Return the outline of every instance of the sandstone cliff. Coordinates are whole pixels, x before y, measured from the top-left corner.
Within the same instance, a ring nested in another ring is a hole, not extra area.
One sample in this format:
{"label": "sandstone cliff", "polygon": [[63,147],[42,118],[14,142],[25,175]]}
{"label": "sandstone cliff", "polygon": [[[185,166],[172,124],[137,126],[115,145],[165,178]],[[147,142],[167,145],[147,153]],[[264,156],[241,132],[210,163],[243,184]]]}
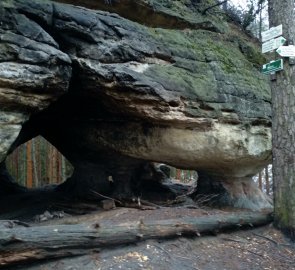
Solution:
{"label": "sandstone cliff", "polygon": [[[123,195],[133,193],[132,187],[141,176],[142,168],[150,161],[161,162],[178,167],[198,170],[203,177],[199,179],[200,183],[219,183],[220,201],[227,204],[255,209],[269,207],[269,202],[251,182],[251,177],[271,161],[271,120],[270,91],[268,83],[258,70],[264,60],[255,42],[239,30],[237,26],[228,24],[216,9],[203,13],[211,1],[169,1],[133,1],[129,0],[113,1],[58,1],[85,6],[81,7],[54,2],[33,0],[5,0],[0,3],[0,140],[0,160],[4,161],[7,153],[22,143],[37,135],[41,134],[51,142],[71,161],[75,168],[74,174],[63,187],[73,193],[78,190],[83,193],[90,187],[101,192]],[[108,180],[111,175],[114,182],[111,186]]]}

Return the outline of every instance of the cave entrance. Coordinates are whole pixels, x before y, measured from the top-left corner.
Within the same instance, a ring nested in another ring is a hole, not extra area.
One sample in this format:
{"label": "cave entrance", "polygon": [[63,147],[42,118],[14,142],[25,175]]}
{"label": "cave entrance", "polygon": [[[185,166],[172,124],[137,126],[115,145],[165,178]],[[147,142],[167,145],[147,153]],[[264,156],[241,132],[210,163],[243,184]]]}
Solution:
{"label": "cave entrance", "polygon": [[67,159],[51,144],[41,136],[38,136],[17,147],[6,159],[6,166],[9,173],[19,185],[29,188],[37,188],[52,184],[59,184],[63,182],[73,174],[73,167]]}
{"label": "cave entrance", "polygon": [[[152,170],[144,175],[147,175],[141,179],[142,190],[140,194],[142,195],[144,199],[151,200],[157,200],[160,204],[168,200],[171,201],[177,201],[181,196],[185,201],[187,196],[189,196],[195,192],[197,187],[198,179],[198,173],[193,170],[186,170],[181,168],[177,168],[166,164],[160,163],[150,163],[152,164],[148,167]],[[147,178],[149,174],[151,178]]]}
{"label": "cave entrance", "polygon": [[187,170],[176,168],[177,167],[168,166],[170,169],[170,177],[175,180],[180,182],[183,183],[190,184],[188,183],[196,182],[198,179],[198,175],[196,171],[194,170]]}
{"label": "cave entrance", "polygon": [[262,171],[261,171],[256,175],[253,178],[254,182],[257,184],[259,189],[263,192],[269,196],[273,197],[273,185],[272,168],[272,164],[268,164],[270,165],[265,166]]}

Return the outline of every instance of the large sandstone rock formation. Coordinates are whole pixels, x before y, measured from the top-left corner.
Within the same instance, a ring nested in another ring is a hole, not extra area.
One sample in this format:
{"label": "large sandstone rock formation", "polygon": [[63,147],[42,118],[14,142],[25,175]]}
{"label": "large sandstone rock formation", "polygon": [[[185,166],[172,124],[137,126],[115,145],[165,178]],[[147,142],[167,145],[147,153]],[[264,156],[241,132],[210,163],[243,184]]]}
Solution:
{"label": "large sandstone rock formation", "polygon": [[[239,30],[237,26],[231,25],[212,13],[202,14],[211,1],[193,4],[197,1],[111,1],[77,1],[88,8],[111,10],[120,15],[48,1],[26,0],[5,0],[0,3],[0,98],[0,139],[0,161],[4,160],[8,152],[34,136],[41,134],[56,146],[74,164],[74,174],[62,187],[73,193],[78,191],[84,193],[90,188],[103,193],[113,193],[126,196],[136,191],[136,182],[143,178],[142,172],[149,161],[162,162],[178,167],[198,170],[204,177],[198,181],[221,185],[221,201],[227,204],[255,209],[269,207],[269,202],[253,184],[250,178],[271,161],[271,115],[269,86],[258,70],[264,60],[253,41]],[[76,3],[68,0],[63,2]]]}

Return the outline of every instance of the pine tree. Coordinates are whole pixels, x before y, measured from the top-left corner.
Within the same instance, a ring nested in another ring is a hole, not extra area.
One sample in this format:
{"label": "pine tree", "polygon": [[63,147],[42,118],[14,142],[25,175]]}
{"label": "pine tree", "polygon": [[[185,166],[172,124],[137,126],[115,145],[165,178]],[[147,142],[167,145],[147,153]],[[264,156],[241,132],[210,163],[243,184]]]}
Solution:
{"label": "pine tree", "polygon": [[[276,226],[289,234],[295,241],[295,66],[288,63],[288,59],[284,59],[284,70],[277,73],[277,79],[272,82],[272,96],[273,118],[272,122],[273,144],[273,170],[274,192],[274,217]],[[294,1],[295,0],[269,0],[269,16],[270,26],[276,26],[282,24],[284,36],[290,44],[294,44],[295,38]]]}

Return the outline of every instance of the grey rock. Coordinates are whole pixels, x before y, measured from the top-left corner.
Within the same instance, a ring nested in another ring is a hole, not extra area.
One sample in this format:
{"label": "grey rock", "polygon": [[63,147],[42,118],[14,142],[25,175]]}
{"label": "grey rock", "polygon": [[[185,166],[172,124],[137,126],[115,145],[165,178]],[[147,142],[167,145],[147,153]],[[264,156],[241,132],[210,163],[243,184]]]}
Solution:
{"label": "grey rock", "polygon": [[[165,1],[146,1],[143,10],[146,14],[153,8],[160,24],[168,29],[144,26],[142,19],[132,17],[137,23],[105,11],[98,11],[47,1],[3,0],[1,4],[0,45],[0,94],[5,114],[21,113],[18,129],[10,132],[4,148],[4,139],[0,141],[0,160],[4,159],[7,153],[29,138],[32,130],[52,142],[75,166],[74,176],[62,187],[73,192],[83,186],[83,193],[90,189],[125,194],[132,194],[132,185],[141,169],[149,161],[161,162],[178,167],[202,171],[225,182],[236,182],[240,179],[248,179],[271,161],[271,107],[269,83],[257,70],[264,60],[253,40],[213,15],[201,15],[197,8],[192,12],[184,6],[185,19],[173,6],[169,7]],[[116,11],[120,14],[127,15],[121,2],[104,5],[105,10]],[[26,123],[17,139],[21,126],[30,115],[30,120]],[[115,183],[111,186],[107,179],[110,174]],[[175,21],[182,22],[181,27],[175,27]],[[258,208],[270,206],[262,203]],[[232,204],[240,207],[241,202]],[[60,96],[68,90],[67,95]]]}
{"label": "grey rock", "polygon": [[[28,2],[26,6],[22,1],[2,1],[0,5],[0,109],[0,162],[5,158],[9,149],[19,134],[23,124],[27,121],[31,114],[44,109],[50,105],[56,99],[67,91],[71,74],[71,61],[68,56],[58,49],[58,45],[51,35],[36,22],[25,15],[26,11],[33,4]],[[44,3],[41,10],[36,9],[38,16],[42,16],[42,10],[46,10],[47,4]],[[21,11],[17,9],[23,7],[25,8]]]}

